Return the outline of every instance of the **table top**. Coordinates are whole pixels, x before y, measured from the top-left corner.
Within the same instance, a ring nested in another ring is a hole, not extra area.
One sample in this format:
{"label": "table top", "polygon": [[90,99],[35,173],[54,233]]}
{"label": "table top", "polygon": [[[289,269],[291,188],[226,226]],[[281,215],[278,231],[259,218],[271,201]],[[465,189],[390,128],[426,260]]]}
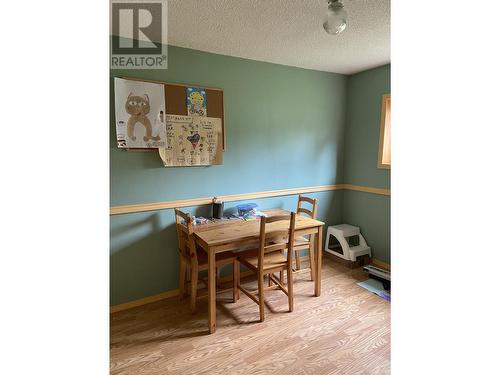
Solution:
{"label": "table top", "polygon": [[[228,243],[234,241],[238,241],[247,240],[260,237],[260,228],[259,219],[247,221],[233,220],[221,221],[200,225],[194,226],[194,235],[205,244],[209,246],[213,246]],[[320,221],[299,215],[296,216],[295,230],[305,229],[325,225]],[[287,221],[278,221],[266,225],[271,231],[275,230],[278,231],[287,229],[288,225]],[[289,211],[279,209],[261,210],[269,216],[280,215],[289,213]]]}

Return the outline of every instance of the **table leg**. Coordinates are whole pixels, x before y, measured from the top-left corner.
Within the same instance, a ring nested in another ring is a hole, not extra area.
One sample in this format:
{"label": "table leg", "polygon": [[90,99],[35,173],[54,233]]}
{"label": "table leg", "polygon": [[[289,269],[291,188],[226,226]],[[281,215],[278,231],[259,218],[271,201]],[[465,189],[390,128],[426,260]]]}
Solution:
{"label": "table leg", "polygon": [[208,320],[209,332],[214,333],[216,329],[216,272],[215,253],[213,249],[209,249],[208,254]]}
{"label": "table leg", "polygon": [[310,240],[309,259],[311,271],[311,281],[315,282],[316,272],[316,264],[315,259],[316,261],[315,250],[316,243],[315,239],[315,235],[310,235]]}
{"label": "table leg", "polygon": [[322,257],[322,226],[318,226],[318,232],[314,235],[316,236],[315,245],[315,254],[314,254],[316,262],[315,296],[321,296],[321,279]]}

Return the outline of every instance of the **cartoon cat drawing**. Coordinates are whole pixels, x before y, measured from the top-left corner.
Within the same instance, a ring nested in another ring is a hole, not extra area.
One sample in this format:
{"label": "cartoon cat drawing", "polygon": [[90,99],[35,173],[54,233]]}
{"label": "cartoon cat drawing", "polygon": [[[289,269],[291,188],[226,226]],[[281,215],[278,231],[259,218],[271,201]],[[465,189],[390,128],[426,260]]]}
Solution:
{"label": "cartoon cat drawing", "polygon": [[146,131],[146,135],[143,137],[144,141],[153,140],[157,141],[160,140],[160,136],[152,137],[152,126],[150,121],[147,116],[150,111],[149,97],[145,94],[142,96],[136,96],[130,93],[127,99],[125,106],[127,112],[130,116],[127,123],[127,135],[131,140],[135,141],[134,131],[135,125],[139,122],[145,127]]}

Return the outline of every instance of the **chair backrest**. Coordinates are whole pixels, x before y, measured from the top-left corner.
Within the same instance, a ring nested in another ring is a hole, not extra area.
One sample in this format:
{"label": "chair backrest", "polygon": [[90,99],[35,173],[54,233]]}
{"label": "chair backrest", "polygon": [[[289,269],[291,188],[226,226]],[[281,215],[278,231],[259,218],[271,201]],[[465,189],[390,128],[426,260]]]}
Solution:
{"label": "chair backrest", "polygon": [[185,213],[176,208],[175,211],[176,227],[178,238],[180,255],[187,259],[192,263],[197,263],[197,259],[195,242],[193,236],[194,229],[193,228],[193,224],[191,216],[187,213]]}
{"label": "chair backrest", "polygon": [[[288,262],[292,262],[292,256],[294,243],[295,223],[296,213],[290,213],[292,214],[279,215],[268,217],[260,217],[260,235],[259,244],[258,267],[261,272],[263,268],[264,256],[265,254],[270,252],[287,250],[287,258]],[[268,224],[277,222],[285,222],[289,224],[276,228],[275,226],[270,228]],[[277,238],[281,239],[285,238],[285,241],[274,242]]]}
{"label": "chair backrest", "polygon": [[[297,208],[297,214],[303,213],[307,214],[310,218],[315,219],[316,219],[317,209],[317,199],[315,199],[303,196],[299,194]],[[310,203],[312,207],[309,209],[303,207],[304,202]]]}

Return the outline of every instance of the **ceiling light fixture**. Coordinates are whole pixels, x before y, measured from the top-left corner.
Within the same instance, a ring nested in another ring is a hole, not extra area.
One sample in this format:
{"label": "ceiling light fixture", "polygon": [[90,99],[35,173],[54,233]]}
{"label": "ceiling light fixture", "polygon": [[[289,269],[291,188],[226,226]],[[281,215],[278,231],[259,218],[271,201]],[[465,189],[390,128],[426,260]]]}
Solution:
{"label": "ceiling light fixture", "polygon": [[337,35],[341,33],[346,29],[347,23],[347,12],[345,11],[343,3],[339,0],[328,0],[328,9],[324,23],[323,22],[323,27],[328,34]]}

